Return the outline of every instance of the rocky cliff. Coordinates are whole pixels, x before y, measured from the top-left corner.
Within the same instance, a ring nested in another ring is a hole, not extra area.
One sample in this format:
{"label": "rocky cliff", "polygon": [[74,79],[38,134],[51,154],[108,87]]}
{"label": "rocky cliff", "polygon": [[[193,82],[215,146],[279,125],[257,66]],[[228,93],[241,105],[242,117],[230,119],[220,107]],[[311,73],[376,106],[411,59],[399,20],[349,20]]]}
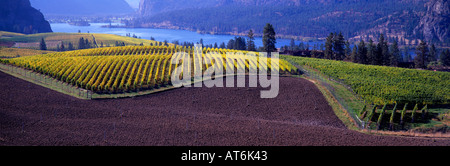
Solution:
{"label": "rocky cliff", "polygon": [[441,42],[446,42],[446,43],[450,42],[450,2],[447,0],[432,0],[426,3],[427,8],[427,12],[425,14],[420,20],[419,25],[415,29],[414,33],[419,36],[423,36],[426,41]]}
{"label": "rocky cliff", "polygon": [[44,18],[43,14],[39,11],[32,7],[29,0],[0,0],[0,31],[6,31],[15,32],[28,34],[35,33],[52,32],[50,25]]}

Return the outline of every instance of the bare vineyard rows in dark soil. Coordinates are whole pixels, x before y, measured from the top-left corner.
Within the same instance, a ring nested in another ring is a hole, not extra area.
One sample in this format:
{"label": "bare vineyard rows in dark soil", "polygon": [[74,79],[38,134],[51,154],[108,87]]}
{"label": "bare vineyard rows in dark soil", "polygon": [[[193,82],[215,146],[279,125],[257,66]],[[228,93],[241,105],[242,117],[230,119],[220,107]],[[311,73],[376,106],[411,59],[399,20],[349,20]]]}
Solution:
{"label": "bare vineyard rows in dark soil", "polygon": [[450,145],[450,139],[416,138],[369,135],[347,129],[344,125],[335,115],[325,99],[314,84],[304,79],[285,77],[280,77],[280,89],[279,96],[274,99],[260,99],[261,88],[183,88],[156,94],[132,98],[100,100],[80,100],[30,83],[0,72],[0,145],[170,145],[219,145],[223,146],[234,145],[386,145]]}

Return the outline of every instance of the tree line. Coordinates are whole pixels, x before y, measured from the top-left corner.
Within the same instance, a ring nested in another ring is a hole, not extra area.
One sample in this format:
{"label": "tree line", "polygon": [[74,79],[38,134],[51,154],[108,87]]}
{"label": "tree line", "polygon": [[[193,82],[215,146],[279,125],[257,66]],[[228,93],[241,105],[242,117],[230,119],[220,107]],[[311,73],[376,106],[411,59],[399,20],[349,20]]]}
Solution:
{"label": "tree line", "polygon": [[[393,44],[389,44],[385,39],[384,35],[380,34],[379,38],[378,43],[374,43],[370,38],[368,44],[363,40],[353,47],[349,57],[352,62],[363,64],[377,65],[398,67],[401,62],[413,62],[415,68],[427,69],[432,64],[437,65],[435,64],[439,63],[444,66],[450,66],[448,59],[448,50],[443,50],[439,56],[438,51],[433,43],[430,47],[424,40],[420,41],[415,50],[416,55],[413,59],[409,53],[409,48],[405,48],[403,55],[401,50],[399,49],[399,45],[397,40],[393,40]],[[348,50],[344,52],[348,52],[349,49],[348,46],[344,49]],[[330,37],[330,35],[327,39],[327,43]],[[324,52],[327,54],[327,51]]]}
{"label": "tree line", "polygon": [[435,65],[450,66],[449,53],[449,49],[442,50],[440,54],[433,43],[430,47],[425,41],[420,41],[416,48],[416,57],[412,58],[409,52],[409,48],[405,47],[404,51],[400,51],[398,40],[393,40],[391,45],[387,40],[382,32],[379,36],[378,43],[376,43],[370,38],[368,42],[361,39],[359,43],[352,45],[344,37],[341,32],[339,33],[330,33],[327,37],[324,45],[319,50],[315,45],[312,51],[309,52],[309,45],[305,46],[302,42],[297,46],[292,38],[290,46],[283,46],[281,50],[296,51],[308,51],[307,57],[308,56],[315,58],[320,58],[334,60],[339,60],[350,61],[356,63],[371,65],[390,66],[397,67],[401,66],[401,63],[413,63],[414,67],[425,69],[429,67],[429,65]]}

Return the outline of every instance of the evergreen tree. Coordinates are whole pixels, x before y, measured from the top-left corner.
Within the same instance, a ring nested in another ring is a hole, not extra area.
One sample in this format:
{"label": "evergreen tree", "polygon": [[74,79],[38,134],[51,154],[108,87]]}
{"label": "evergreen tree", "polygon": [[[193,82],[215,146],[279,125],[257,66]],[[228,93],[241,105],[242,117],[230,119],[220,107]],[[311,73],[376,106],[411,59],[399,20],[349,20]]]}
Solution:
{"label": "evergreen tree", "polygon": [[405,59],[402,61],[406,62],[410,62],[412,58],[411,57],[410,53],[409,52],[409,47],[405,47],[403,55],[403,59]]}
{"label": "evergreen tree", "polygon": [[290,45],[289,50],[295,51],[294,50],[295,46],[296,48],[295,42],[296,41],[292,38],[290,42]]}
{"label": "evergreen tree", "polygon": [[222,42],[219,47],[220,48],[225,49],[226,47],[225,42]]}
{"label": "evergreen tree", "polygon": [[351,57],[351,61],[354,63],[358,63],[358,59],[357,55],[358,53],[358,49],[356,45],[355,45],[352,50]]}
{"label": "evergreen tree", "polygon": [[387,47],[387,42],[385,40],[384,35],[385,34],[381,33],[379,38],[375,53],[376,65],[389,65],[390,62],[388,54],[389,50],[388,45]]}
{"label": "evergreen tree", "polygon": [[47,50],[46,42],[45,42],[44,38],[41,38],[40,45],[39,43],[40,49],[41,50]]}
{"label": "evergreen tree", "polygon": [[432,44],[429,50],[429,56],[428,60],[429,62],[436,61],[437,59],[437,57],[436,48],[434,44]]}
{"label": "evergreen tree", "polygon": [[82,36],[79,40],[78,45],[78,49],[85,49],[86,48],[85,45],[85,41],[83,37]]}
{"label": "evergreen tree", "polygon": [[68,44],[68,51],[75,50],[75,49],[72,43],[70,41]]}
{"label": "evergreen tree", "polygon": [[448,49],[444,50],[441,52],[440,58],[440,61],[443,66],[450,66],[450,50]]}
{"label": "evergreen tree", "polygon": [[333,41],[334,35],[333,33],[329,33],[331,34],[326,38],[325,47],[324,55],[326,59],[333,59]]}
{"label": "evergreen tree", "polygon": [[334,59],[337,60],[343,60],[345,56],[345,50],[344,48],[345,40],[341,32],[337,35],[335,35],[334,39],[334,43],[333,45],[335,53],[335,55]]}
{"label": "evergreen tree", "polygon": [[417,55],[414,59],[415,66],[416,68],[420,68],[425,69],[427,67],[429,60],[428,62],[429,57],[429,53],[428,46],[426,42],[422,40],[418,46],[417,45],[416,51],[416,55]]}
{"label": "evergreen tree", "polygon": [[374,58],[375,62],[374,65],[382,65],[383,63],[382,48],[380,43],[378,43],[375,48],[374,53]]}
{"label": "evergreen tree", "polygon": [[398,64],[401,58],[400,51],[398,47],[398,44],[396,40],[394,40],[393,43],[390,48],[390,66],[396,66],[394,67],[398,66]]}
{"label": "evergreen tree", "polygon": [[376,50],[377,48],[373,42],[372,38],[371,40],[370,38],[368,46],[368,51],[367,56],[368,64],[375,65],[379,64],[377,63],[376,52],[377,52]]}
{"label": "evergreen tree", "polygon": [[230,39],[228,43],[227,42],[227,47],[225,48],[230,49],[234,49],[235,44],[235,40],[234,39]]}
{"label": "evergreen tree", "polygon": [[239,50],[244,50],[248,49],[246,47],[246,42],[244,38],[242,37],[235,37],[234,42],[233,50],[234,49]]}
{"label": "evergreen tree", "polygon": [[381,54],[382,60],[382,64],[379,65],[382,65],[388,66],[390,65],[390,61],[389,48],[388,44],[384,37],[384,33],[380,34],[380,39],[379,44],[381,48]]}
{"label": "evergreen tree", "polygon": [[[199,44],[202,44],[200,45],[204,46],[204,42],[202,38],[201,37]],[[165,42],[165,46],[166,44],[168,42]]]}
{"label": "evergreen tree", "polygon": [[300,42],[298,46],[299,47],[294,47],[296,51],[297,50],[306,50],[305,46],[303,42]]}
{"label": "evergreen tree", "polygon": [[345,43],[345,58],[346,60],[350,60],[351,58],[351,54],[352,50],[349,42],[348,39]]}
{"label": "evergreen tree", "polygon": [[91,48],[91,44],[89,40],[86,38],[85,41],[85,46],[84,44],[85,48],[86,49]]}
{"label": "evergreen tree", "polygon": [[358,53],[357,55],[358,63],[363,64],[367,64],[367,47],[366,47],[364,42],[362,39],[358,45]]}
{"label": "evergreen tree", "polygon": [[271,53],[277,51],[275,44],[276,44],[276,34],[274,29],[272,25],[268,23],[267,23],[265,27],[264,26],[263,35],[263,48],[265,52],[267,52],[268,57],[270,57]]}
{"label": "evergreen tree", "polygon": [[256,51],[256,46],[254,40],[255,40],[253,30],[250,30],[247,36],[248,37],[247,42],[247,50],[250,51]]}
{"label": "evergreen tree", "polygon": [[216,41],[214,44],[214,48],[218,48],[218,45]]}
{"label": "evergreen tree", "polygon": [[61,42],[60,49],[60,51],[65,51],[65,47],[64,42]]}

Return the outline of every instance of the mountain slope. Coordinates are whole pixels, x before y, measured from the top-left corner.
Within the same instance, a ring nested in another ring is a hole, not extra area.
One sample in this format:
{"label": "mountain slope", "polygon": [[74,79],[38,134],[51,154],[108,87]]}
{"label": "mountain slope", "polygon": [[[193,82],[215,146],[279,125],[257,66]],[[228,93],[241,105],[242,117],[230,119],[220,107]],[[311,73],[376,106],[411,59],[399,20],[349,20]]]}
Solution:
{"label": "mountain slope", "polygon": [[141,17],[150,16],[161,13],[179,10],[186,9],[196,9],[216,7],[233,6],[237,5],[241,7],[258,6],[302,6],[307,5],[313,3],[327,4],[334,1],[332,0],[140,0],[140,8],[139,13]]}
{"label": "mountain slope", "polygon": [[33,33],[52,32],[50,25],[44,18],[43,14],[31,6],[29,0],[0,0],[0,31],[6,31],[22,33],[29,34]]}
{"label": "mountain slope", "polygon": [[143,17],[150,16],[161,13],[166,12],[179,10],[193,8],[201,8],[212,7],[218,4],[220,0],[141,0],[140,3],[139,15]]}
{"label": "mountain slope", "polygon": [[[331,32],[335,32],[342,31],[346,38],[356,36],[368,29],[376,27],[385,23],[378,20],[381,18],[385,18],[397,12],[406,11],[423,12],[427,9],[423,5],[426,0],[402,0],[398,1],[384,0],[353,0],[349,1],[339,0],[205,0],[201,2],[184,0],[173,1],[145,0],[141,0],[140,14],[141,18],[137,19],[128,26],[134,27],[153,27],[164,28],[185,29],[207,33],[222,34],[245,34],[249,29],[253,29],[256,34],[262,35],[262,28],[267,23],[272,23],[276,29],[277,34],[286,37],[325,37]],[[398,29],[398,31],[406,31],[405,27]],[[399,24],[403,24],[409,20],[406,16],[406,20]]]}
{"label": "mountain slope", "polygon": [[420,19],[420,23],[416,28],[414,32],[429,41],[447,42],[450,43],[450,2],[447,0],[432,0],[427,3],[427,11],[425,15]]}
{"label": "mountain slope", "polygon": [[127,14],[135,12],[126,1],[122,0],[31,0],[31,4],[36,8],[42,11],[46,15],[106,15],[112,15]]}

